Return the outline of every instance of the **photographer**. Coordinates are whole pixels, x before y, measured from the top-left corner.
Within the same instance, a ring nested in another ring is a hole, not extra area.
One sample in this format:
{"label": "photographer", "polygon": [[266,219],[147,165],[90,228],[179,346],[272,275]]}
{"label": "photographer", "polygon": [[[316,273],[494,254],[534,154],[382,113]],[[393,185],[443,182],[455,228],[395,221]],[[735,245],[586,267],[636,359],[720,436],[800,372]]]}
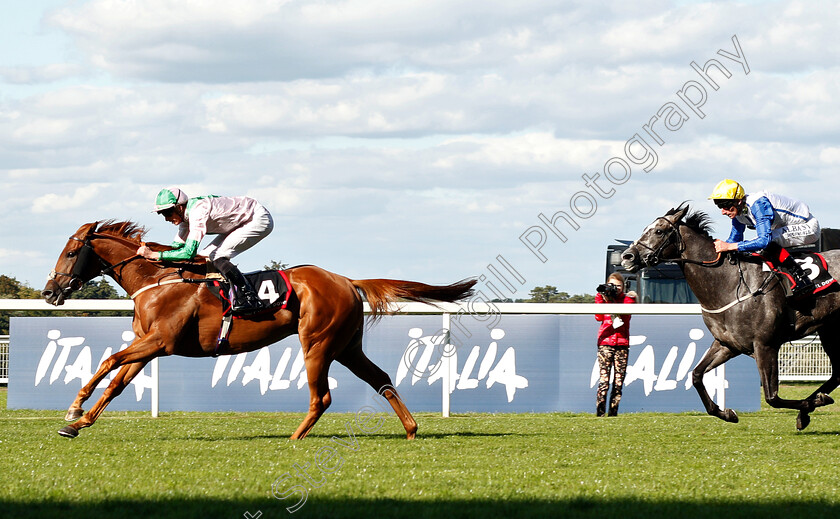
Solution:
{"label": "photographer", "polygon": [[[624,377],[627,369],[629,346],[629,327],[630,315],[595,314],[595,319],[601,322],[597,340],[598,348],[598,359],[600,371],[596,400],[596,416],[605,416],[607,395],[609,387],[611,371],[613,375],[613,385],[610,397],[609,416],[616,416],[622,393]],[[609,275],[606,283],[598,286],[595,303],[622,303],[626,304],[635,303],[636,296],[634,292],[624,294],[624,277],[618,272]]]}

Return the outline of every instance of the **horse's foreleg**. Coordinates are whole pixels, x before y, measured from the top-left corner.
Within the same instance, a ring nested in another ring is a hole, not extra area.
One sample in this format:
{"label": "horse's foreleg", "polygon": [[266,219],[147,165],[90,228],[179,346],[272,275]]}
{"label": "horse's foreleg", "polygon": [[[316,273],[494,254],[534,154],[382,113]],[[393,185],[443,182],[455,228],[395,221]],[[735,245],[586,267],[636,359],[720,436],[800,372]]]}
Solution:
{"label": "horse's foreleg", "polygon": [[311,430],[321,416],[331,403],[331,396],[329,391],[328,378],[328,372],[329,362],[325,359],[313,355],[305,361],[307,375],[310,391],[310,404],[308,413],[304,419],[290,439],[303,439]]}
{"label": "horse's foreleg", "polygon": [[703,376],[708,372],[723,364],[732,358],[740,354],[724,346],[716,339],[715,339],[707,353],[703,357],[694,369],[692,373],[692,378],[693,384],[708,414],[719,418],[728,422],[737,423],[738,419],[737,413],[733,410],[728,408],[723,410],[711,399],[703,383]]}
{"label": "horse's foreleg", "polygon": [[59,430],[59,434],[63,436],[73,438],[79,435],[79,429],[91,426],[109,403],[120,394],[131,381],[146,365],[148,361],[142,361],[123,366],[106,389],[104,393],[93,407],[76,422],[66,426]]}
{"label": "horse's foreleg", "polygon": [[88,400],[99,383],[114,369],[127,364],[140,361],[146,362],[162,353],[164,349],[163,345],[156,338],[152,333],[136,340],[127,348],[112,355],[102,363],[97,371],[86,385],[81,388],[75,399],[69,408],[65,417],[65,421],[74,421],[80,418],[84,412],[82,408],[83,403]]}

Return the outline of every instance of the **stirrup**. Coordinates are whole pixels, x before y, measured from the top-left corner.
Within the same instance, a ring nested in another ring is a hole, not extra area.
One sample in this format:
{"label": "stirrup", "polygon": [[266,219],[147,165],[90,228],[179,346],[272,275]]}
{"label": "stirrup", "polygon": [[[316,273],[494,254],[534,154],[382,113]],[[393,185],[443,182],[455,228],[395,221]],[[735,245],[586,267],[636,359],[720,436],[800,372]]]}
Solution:
{"label": "stirrup", "polygon": [[809,279],[806,281],[796,280],[796,285],[790,291],[790,298],[795,299],[801,299],[810,296],[813,292],[815,288],[815,284]]}
{"label": "stirrup", "polygon": [[243,290],[237,287],[233,290],[234,294],[234,298],[232,306],[232,312],[239,314],[247,314],[259,312],[265,308],[265,307],[261,299],[252,292]]}

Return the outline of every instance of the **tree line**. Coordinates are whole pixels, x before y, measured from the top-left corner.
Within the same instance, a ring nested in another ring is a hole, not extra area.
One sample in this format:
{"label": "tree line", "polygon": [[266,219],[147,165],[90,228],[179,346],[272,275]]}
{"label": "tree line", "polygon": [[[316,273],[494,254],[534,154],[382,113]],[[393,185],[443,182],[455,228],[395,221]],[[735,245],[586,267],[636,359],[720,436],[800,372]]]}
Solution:
{"label": "tree line", "polygon": [[[132,316],[132,311],[108,311],[96,312],[74,311],[70,312],[64,311],[60,312],[52,311],[2,311],[0,315],[0,335],[9,335],[9,317],[86,316]],[[70,299],[127,299],[129,296],[120,296],[115,288],[103,277],[98,280],[92,280],[84,284],[82,288],[71,295]],[[0,299],[41,299],[40,290],[35,289],[13,277],[0,274]]]}
{"label": "tree line", "polygon": [[530,298],[510,299],[502,300],[497,298],[492,302],[539,303],[594,303],[595,299],[595,295],[585,294],[576,294],[572,295],[567,292],[559,291],[557,287],[549,285],[535,287],[529,291]]}
{"label": "tree line", "polygon": [[588,294],[580,294],[570,295],[569,293],[559,291],[557,287],[549,285],[540,287],[536,287],[531,290],[529,299],[515,302],[551,303],[595,303],[595,296]]}

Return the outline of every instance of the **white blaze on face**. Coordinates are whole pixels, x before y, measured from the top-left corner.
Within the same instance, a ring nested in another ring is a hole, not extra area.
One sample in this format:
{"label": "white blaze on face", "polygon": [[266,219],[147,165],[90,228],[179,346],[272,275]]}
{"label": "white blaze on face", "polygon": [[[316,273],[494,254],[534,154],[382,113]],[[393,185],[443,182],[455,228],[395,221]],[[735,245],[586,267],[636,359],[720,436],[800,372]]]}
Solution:
{"label": "white blaze on face", "polygon": [[643,231],[642,236],[644,236],[649,232],[653,230],[658,222],[656,221],[654,221],[646,227]]}
{"label": "white blaze on face", "polygon": [[658,221],[654,221],[645,228],[642,233],[640,238],[632,243],[630,247],[636,249],[637,251],[639,250],[638,246],[639,242],[651,232],[653,231]]}

